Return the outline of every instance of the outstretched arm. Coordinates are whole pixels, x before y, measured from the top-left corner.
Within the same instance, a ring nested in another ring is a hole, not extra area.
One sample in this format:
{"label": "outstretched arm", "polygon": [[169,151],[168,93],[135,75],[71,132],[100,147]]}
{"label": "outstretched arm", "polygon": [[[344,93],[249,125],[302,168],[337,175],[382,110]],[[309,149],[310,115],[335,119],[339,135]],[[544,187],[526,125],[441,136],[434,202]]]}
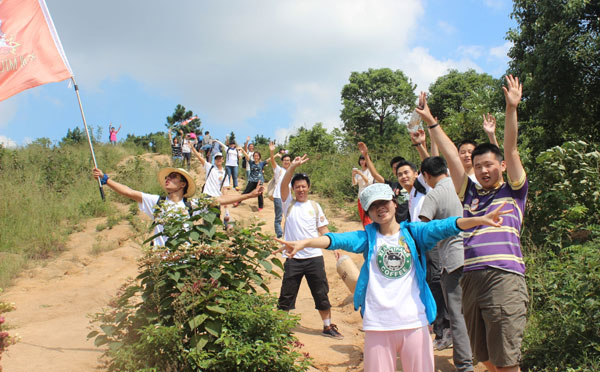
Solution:
{"label": "outstretched arm", "polygon": [[522,96],[522,85],[519,81],[518,77],[514,77],[511,75],[506,76],[507,86],[502,88],[505,96],[506,104],[505,134],[504,137],[504,153],[506,164],[507,173],[511,182],[519,182],[525,175],[525,171],[521,162],[517,146],[518,129],[517,112],[517,108]]}
{"label": "outstretched arm", "polygon": [[194,154],[198,160],[199,160],[203,167],[205,165],[206,161],[202,156],[196,149],[193,145],[191,148],[191,149]]}
{"label": "outstretched arm", "polygon": [[244,148],[238,147],[238,150],[242,150],[241,151],[246,159],[248,163],[249,162],[251,161],[248,154]]}
{"label": "outstretched arm", "polygon": [[220,205],[224,205],[233,204],[245,200],[257,197],[264,192],[264,185],[260,185],[254,189],[254,190],[247,194],[232,194],[222,195],[215,198],[215,199]]}
{"label": "outstretched arm", "polygon": [[426,92],[421,92],[419,100],[420,100],[419,106],[423,108],[416,107],[416,110],[428,127],[432,139],[438,146],[442,154],[446,159],[456,191],[459,193],[466,176],[464,169],[459,157],[457,148],[440,126],[431,113],[426,100]]}
{"label": "outstretched arm", "polygon": [[503,217],[501,216],[512,212],[512,209],[503,211],[501,209],[505,206],[506,202],[504,202],[494,210],[485,215],[476,217],[458,218],[456,223],[460,229],[465,230],[470,229],[477,226],[484,225],[496,227],[502,227]]}
{"label": "outstretched arm", "polygon": [[487,118],[485,114],[483,116],[483,127],[484,131],[487,135],[490,143],[495,145],[499,147],[499,145],[495,134],[496,128],[496,120],[494,116],[488,113],[487,114]]}
{"label": "outstretched arm", "polygon": [[[119,194],[140,203],[142,202],[142,194],[140,191],[134,190],[127,186],[122,184],[115,181],[110,178],[108,178],[105,184],[113,190]],[[94,168],[92,173],[94,178],[101,179],[104,177],[104,173],[98,168]]]}
{"label": "outstretched arm", "polygon": [[328,236],[322,235],[320,237],[307,239],[296,241],[287,241],[280,239],[275,238],[275,240],[283,245],[280,249],[274,252],[275,254],[286,250],[286,255],[292,257],[299,251],[307,247],[325,249],[329,247],[331,243],[331,240]]}
{"label": "outstretched arm", "polygon": [[421,162],[422,161],[430,156],[427,151],[426,144],[426,137],[424,129],[420,129],[415,132],[410,133],[411,140],[413,147],[415,147],[419,154]]}
{"label": "outstretched arm", "polygon": [[371,174],[376,182],[383,183],[385,182],[385,180],[377,171],[373,163],[370,158],[366,144],[362,142],[358,142],[358,148],[361,153],[365,158],[367,166]]}
{"label": "outstretched arm", "polygon": [[281,198],[282,201],[286,201],[290,193],[289,186],[294,174],[296,168],[305,163],[309,160],[309,159],[305,153],[302,157],[296,157],[291,163],[283,177],[280,188]]}

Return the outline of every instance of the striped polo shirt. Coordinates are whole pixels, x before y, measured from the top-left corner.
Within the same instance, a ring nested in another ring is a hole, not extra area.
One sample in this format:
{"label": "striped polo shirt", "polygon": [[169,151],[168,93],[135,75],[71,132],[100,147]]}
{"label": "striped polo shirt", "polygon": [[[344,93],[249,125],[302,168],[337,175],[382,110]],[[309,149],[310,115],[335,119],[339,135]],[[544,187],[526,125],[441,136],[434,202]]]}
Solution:
{"label": "striped polo shirt", "polygon": [[525,267],[521,250],[520,235],[523,219],[528,189],[528,182],[524,173],[522,179],[516,182],[509,181],[492,190],[485,190],[465,176],[465,182],[458,196],[463,204],[463,217],[482,216],[494,210],[503,202],[507,202],[502,210],[508,210],[513,209],[511,213],[503,215],[503,222],[501,227],[485,226],[479,226],[463,231],[464,253],[464,271],[482,270],[490,267],[524,275]]}

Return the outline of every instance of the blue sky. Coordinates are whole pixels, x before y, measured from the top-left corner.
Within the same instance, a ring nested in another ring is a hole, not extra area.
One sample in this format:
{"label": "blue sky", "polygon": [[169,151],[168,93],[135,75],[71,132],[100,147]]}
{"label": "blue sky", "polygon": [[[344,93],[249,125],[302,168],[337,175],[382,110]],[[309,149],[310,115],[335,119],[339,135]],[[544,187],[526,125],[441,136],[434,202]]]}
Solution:
{"label": "blue sky", "polygon": [[[340,125],[340,93],[351,72],[383,67],[403,70],[422,91],[449,69],[465,70],[470,68],[499,77],[506,71],[508,62],[506,54],[510,46],[505,39],[506,32],[517,25],[509,18],[513,2],[502,0],[376,0],[267,0],[254,2],[237,0],[222,2],[184,0],[175,2],[146,1],[142,2],[109,0],[100,2],[68,0],[46,0],[67,56],[79,85],[88,125],[103,128],[102,140],[107,140],[108,124],[123,125],[119,139],[130,133],[138,135],[165,130],[165,120],[179,103],[194,111],[202,120],[204,129],[221,138],[233,130],[238,138],[259,134],[282,141],[299,127],[321,122],[329,129]],[[0,103],[0,142],[8,146],[23,145],[36,138],[45,137],[58,142],[70,127],[83,126],[75,94],[66,81],[30,89]]]}

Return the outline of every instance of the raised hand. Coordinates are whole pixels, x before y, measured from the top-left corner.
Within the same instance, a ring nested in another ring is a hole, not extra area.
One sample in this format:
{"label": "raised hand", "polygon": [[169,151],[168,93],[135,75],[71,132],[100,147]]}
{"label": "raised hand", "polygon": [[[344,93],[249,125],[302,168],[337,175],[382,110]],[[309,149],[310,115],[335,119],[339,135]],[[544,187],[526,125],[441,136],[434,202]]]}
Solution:
{"label": "raised hand", "polygon": [[415,144],[424,144],[426,141],[426,135],[424,130],[423,129],[419,129],[415,132],[411,132],[410,134],[412,143]]}
{"label": "raised hand", "polygon": [[496,120],[494,116],[488,113],[487,114],[487,118],[485,114],[483,116],[483,128],[485,133],[489,135],[494,134],[496,129]]}
{"label": "raised hand", "polygon": [[274,152],[276,148],[275,144],[272,140],[269,144],[269,150],[272,152]]}
{"label": "raised hand", "polygon": [[309,159],[307,156],[307,154],[305,154],[301,157],[299,157],[299,156],[294,159],[291,164],[294,168],[299,166],[307,162]]}
{"label": "raised hand", "polygon": [[275,241],[282,244],[282,247],[275,251],[274,254],[285,251],[286,253],[289,257],[293,257],[296,253],[304,248],[300,241],[286,241],[278,238],[274,238]]}
{"label": "raised hand", "polygon": [[491,212],[483,216],[482,217],[482,224],[497,227],[501,227],[503,220],[502,214],[503,215],[513,212],[513,209],[503,211],[501,210],[507,202],[503,202],[501,205]]}
{"label": "raised hand", "polygon": [[522,97],[522,85],[519,81],[518,77],[513,77],[512,75],[508,75],[504,78],[506,78],[507,86],[502,88],[504,93],[507,107],[517,107]]}
{"label": "raised hand", "polygon": [[362,155],[366,157],[368,153],[368,149],[367,145],[363,142],[358,142],[358,149],[361,153]]}
{"label": "raised hand", "polygon": [[415,110],[421,117],[424,122],[429,126],[436,123],[436,121],[431,112],[428,106],[427,101],[427,96],[425,92],[421,92],[419,98],[419,104],[418,106]]}

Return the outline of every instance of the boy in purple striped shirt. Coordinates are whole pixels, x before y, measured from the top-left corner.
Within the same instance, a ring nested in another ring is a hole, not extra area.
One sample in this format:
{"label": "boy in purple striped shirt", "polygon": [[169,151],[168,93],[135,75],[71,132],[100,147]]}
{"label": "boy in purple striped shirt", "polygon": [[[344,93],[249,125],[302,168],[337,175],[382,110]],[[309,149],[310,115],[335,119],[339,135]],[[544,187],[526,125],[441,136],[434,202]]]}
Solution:
{"label": "boy in purple striped shirt", "polygon": [[[430,130],[432,140],[436,142],[447,161],[455,188],[464,208],[464,217],[483,215],[504,202],[508,203],[502,208],[513,212],[504,215],[503,227],[479,227],[463,232],[465,254],[464,273],[460,283],[463,288],[463,310],[474,358],[482,362],[491,371],[520,371],[519,365],[521,357],[520,348],[525,327],[528,296],[524,275],[525,269],[521,251],[520,236],[528,188],[526,174],[521,162],[517,146],[518,127],[517,108],[522,96],[522,85],[516,77],[509,74],[506,78],[507,86],[503,87],[506,103],[506,116],[504,146],[504,153],[496,146],[488,143],[477,146],[471,157],[476,178],[481,186],[469,179],[462,164],[456,147],[436,121],[427,106],[425,93],[421,93],[418,111]],[[508,182],[504,182],[503,171],[507,172]]]}

